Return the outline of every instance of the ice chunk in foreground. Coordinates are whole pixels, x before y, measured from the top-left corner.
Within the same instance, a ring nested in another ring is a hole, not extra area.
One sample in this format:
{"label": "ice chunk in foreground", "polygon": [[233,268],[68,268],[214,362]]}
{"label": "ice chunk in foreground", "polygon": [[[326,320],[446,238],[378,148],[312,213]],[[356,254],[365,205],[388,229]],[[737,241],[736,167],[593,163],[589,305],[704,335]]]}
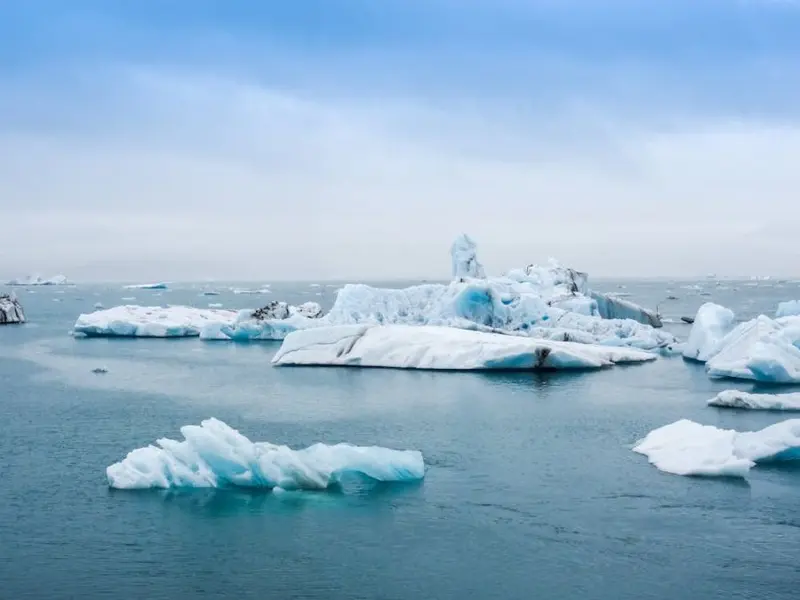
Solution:
{"label": "ice chunk in foreground", "polygon": [[800,300],[792,300],[788,301],[779,303],[775,316],[777,318],[793,316],[800,316]]}
{"label": "ice chunk in foreground", "polygon": [[653,354],[632,349],[553,341],[443,327],[394,325],[378,326],[351,325],[326,327],[296,331],[288,335],[271,362],[276,365],[312,365],[376,367],[447,370],[600,369],[618,363],[637,363],[655,359]]}
{"label": "ice chunk in foreground", "polygon": [[757,394],[749,393],[737,390],[728,390],[718,393],[717,396],[708,401],[708,405],[717,407],[743,409],[759,410],[782,411],[800,411],[800,393],[768,394]]}
{"label": "ice chunk in foreground", "polygon": [[705,362],[711,358],[719,351],[724,338],[734,327],[734,314],[731,310],[716,304],[708,302],[702,305],[698,310],[684,350],[684,358]]}
{"label": "ice chunk in foreground", "polygon": [[468,278],[485,278],[485,272],[483,267],[477,258],[477,246],[473,240],[464,233],[456,238],[451,248],[452,270],[452,275],[454,279]]}
{"label": "ice chunk in foreground", "polygon": [[7,324],[17,324],[26,322],[23,308],[14,294],[0,294],[0,325]]}
{"label": "ice chunk in foreground", "polygon": [[150,289],[159,290],[168,289],[168,284],[164,282],[158,282],[156,283],[134,284],[124,286],[124,289]]}
{"label": "ice chunk in foreground", "polygon": [[340,482],[343,475],[350,473],[361,474],[377,481],[394,482],[416,481],[424,478],[424,462],[421,452],[395,450],[379,447],[360,447],[347,444],[328,445],[318,444],[299,450],[266,442],[252,442],[246,437],[220,420],[212,418],[201,422],[200,426],[191,425],[180,428],[185,440],[159,439],[156,444],[134,450],[121,461],[106,468],[109,487],[123,489],[172,488],[209,488],[236,487],[323,490]]}
{"label": "ice chunk in foreground", "polygon": [[665,472],[680,475],[711,476],[735,476],[744,477],[756,463],[772,461],[800,459],[800,419],[786,420],[756,432],[738,432],[734,430],[723,430],[684,419],[650,432],[633,450],[648,457],[650,463]]}
{"label": "ice chunk in foreground", "polygon": [[224,322],[233,323],[237,315],[235,311],[203,309],[182,306],[162,307],[150,307],[130,305],[124,305],[87,314],[81,314],[74,325],[73,332],[92,337],[188,337],[199,336],[201,329],[209,322]]}

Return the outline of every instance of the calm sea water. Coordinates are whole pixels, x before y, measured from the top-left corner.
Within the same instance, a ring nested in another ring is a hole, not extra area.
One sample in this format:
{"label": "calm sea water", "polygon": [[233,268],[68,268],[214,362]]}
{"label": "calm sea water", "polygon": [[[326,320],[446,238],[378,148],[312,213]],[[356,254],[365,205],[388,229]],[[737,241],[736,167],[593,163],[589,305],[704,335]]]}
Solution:
{"label": "calm sea water", "polygon": [[[165,292],[89,286],[19,290],[31,323],[0,330],[0,599],[125,598],[526,599],[797,599],[800,586],[800,468],[756,467],[748,480],[686,478],[662,474],[629,447],[649,430],[684,417],[725,428],[759,429],[788,415],[716,410],[704,405],[719,389],[750,386],[709,381],[701,367],[673,358],[646,365],[579,374],[485,374],[270,367],[277,343],[241,345],[183,340],[75,340],[67,334],[76,317],[98,301],[110,307],[133,295],[137,304],[221,304],[233,308],[255,306],[269,298],[330,303],[336,288],[303,284],[273,285],[274,295],[198,297],[198,288],[188,285]],[[424,484],[362,487],[338,493],[271,494],[245,491],[125,492],[108,489],[104,467],[160,437],[180,438],[179,428],[211,416],[222,419],[252,439],[301,446],[342,441],[422,450],[429,468]],[[597,288],[625,293],[676,321],[710,299],[732,307],[742,319],[773,311],[778,301],[800,296],[798,283],[699,282],[703,289],[685,289],[691,282],[600,282]],[[689,332],[685,325],[669,324],[682,337]],[[104,376],[91,373],[99,365],[109,370]]]}

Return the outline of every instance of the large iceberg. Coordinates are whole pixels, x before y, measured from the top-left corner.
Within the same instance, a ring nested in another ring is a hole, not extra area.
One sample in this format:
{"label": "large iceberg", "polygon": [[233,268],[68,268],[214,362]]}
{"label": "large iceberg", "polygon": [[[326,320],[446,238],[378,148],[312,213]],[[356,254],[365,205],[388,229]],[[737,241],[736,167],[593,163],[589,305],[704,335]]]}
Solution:
{"label": "large iceberg", "polygon": [[325,327],[297,331],[288,335],[271,362],[276,365],[313,365],[375,367],[440,370],[520,370],[595,369],[619,363],[637,363],[654,359],[654,354],[626,348],[598,346],[571,342],[561,342],[435,326],[388,325],[384,326],[350,325]]}
{"label": "large iceberg", "polygon": [[307,302],[297,306],[291,306],[284,302],[274,301],[259,309],[239,311],[232,323],[224,319],[216,321],[209,321],[203,327],[200,333],[200,338],[204,340],[227,340],[242,341],[265,340],[282,340],[290,333],[296,330],[312,327],[320,318],[323,312],[321,306],[315,302]]}
{"label": "large iceberg", "polygon": [[68,285],[68,279],[63,275],[57,275],[47,278],[45,278],[39,275],[32,275],[25,278],[12,280],[6,283],[7,285],[14,286],[41,286],[64,285]]}
{"label": "large iceberg", "polygon": [[209,309],[201,309],[183,306],[153,307],[130,305],[123,305],[86,314],[81,314],[74,325],[73,331],[77,334],[93,337],[197,337],[208,322],[218,322],[222,321],[233,323],[237,316],[235,311]]}
{"label": "large iceberg", "polygon": [[759,394],[749,393],[737,390],[724,390],[707,402],[709,406],[725,408],[778,411],[800,411],[800,393],[768,394]]}
{"label": "large iceberg", "polygon": [[24,323],[25,319],[23,308],[14,294],[0,294],[0,325]]}
{"label": "large iceberg", "polygon": [[360,447],[348,444],[327,445],[318,443],[300,450],[264,442],[252,442],[246,437],[220,420],[212,418],[201,422],[200,426],[189,425],[181,428],[184,442],[161,438],[153,445],[133,450],[123,460],[108,467],[106,471],[109,487],[123,489],[174,488],[215,488],[232,487],[324,490],[341,482],[343,476],[353,473],[383,482],[408,482],[424,478],[424,462],[421,452],[393,450],[381,447]]}
{"label": "large iceberg", "polygon": [[735,316],[731,310],[716,304],[708,302],[700,307],[694,319],[693,325],[683,351],[684,357],[702,362],[706,362],[718,352],[725,336],[733,329]]}
{"label": "large iceberg", "polygon": [[786,460],[800,460],[800,419],[786,420],[756,432],[738,432],[734,430],[723,430],[684,419],[652,431],[634,447],[634,451],[647,456],[650,463],[665,472],[680,475],[709,476],[733,476],[744,477],[756,463]]}

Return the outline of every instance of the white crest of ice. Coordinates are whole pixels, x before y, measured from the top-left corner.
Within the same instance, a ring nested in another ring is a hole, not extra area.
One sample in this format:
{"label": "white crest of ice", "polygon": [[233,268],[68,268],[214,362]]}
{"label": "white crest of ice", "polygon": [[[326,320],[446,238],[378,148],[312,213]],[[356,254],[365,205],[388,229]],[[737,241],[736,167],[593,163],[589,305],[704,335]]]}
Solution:
{"label": "white crest of ice", "polygon": [[697,313],[684,350],[684,357],[702,362],[706,362],[718,352],[725,337],[733,329],[735,316],[731,310],[716,304],[708,302],[702,305]]}
{"label": "white crest of ice", "polygon": [[469,278],[477,278],[482,279],[486,276],[482,264],[478,261],[477,254],[477,245],[467,234],[462,234],[456,238],[451,247],[452,275],[454,279]]}
{"label": "white crest of ice", "polygon": [[653,354],[627,348],[606,347],[568,342],[558,342],[445,327],[396,325],[378,326],[352,325],[325,327],[296,331],[287,336],[272,361],[274,365],[323,365],[445,370],[591,369],[595,369],[619,363],[635,363],[655,359]]}
{"label": "white crest of ice", "polygon": [[419,480],[424,477],[423,455],[417,451],[399,451],[376,446],[360,447],[347,444],[328,445],[318,444],[299,450],[264,442],[252,442],[246,437],[220,420],[213,419],[203,420],[200,426],[189,425],[180,428],[185,440],[159,439],[156,444],[134,450],[121,461],[108,467],[106,471],[109,485],[118,489],[243,487],[323,490],[338,483],[344,474],[357,473],[378,481],[403,482]]}
{"label": "white crest of ice", "polygon": [[665,472],[680,475],[709,476],[735,476],[744,477],[757,462],[800,459],[800,419],[786,420],[756,432],[738,432],[734,430],[723,430],[684,419],[652,431],[634,447],[634,451],[647,456],[650,463]]}
{"label": "white crest of ice", "polygon": [[793,300],[779,303],[776,313],[775,317],[777,318],[793,316],[800,316],[800,300]]}
{"label": "white crest of ice", "polygon": [[800,411],[800,393],[764,394],[756,394],[735,390],[724,390],[708,401],[708,405],[717,407],[726,408],[778,411]]}

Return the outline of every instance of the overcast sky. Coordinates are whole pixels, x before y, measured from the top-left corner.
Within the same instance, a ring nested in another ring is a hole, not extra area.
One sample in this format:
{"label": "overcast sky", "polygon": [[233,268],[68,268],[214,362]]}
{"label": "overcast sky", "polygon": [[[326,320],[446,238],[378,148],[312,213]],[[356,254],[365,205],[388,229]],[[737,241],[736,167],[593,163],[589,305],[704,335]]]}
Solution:
{"label": "overcast sky", "polygon": [[596,275],[800,274],[800,6],[788,0],[296,0],[281,2],[253,0],[0,0],[0,278],[62,272],[74,280],[281,279],[447,277],[449,243],[462,230],[477,240],[483,262],[491,273],[553,257]]}

